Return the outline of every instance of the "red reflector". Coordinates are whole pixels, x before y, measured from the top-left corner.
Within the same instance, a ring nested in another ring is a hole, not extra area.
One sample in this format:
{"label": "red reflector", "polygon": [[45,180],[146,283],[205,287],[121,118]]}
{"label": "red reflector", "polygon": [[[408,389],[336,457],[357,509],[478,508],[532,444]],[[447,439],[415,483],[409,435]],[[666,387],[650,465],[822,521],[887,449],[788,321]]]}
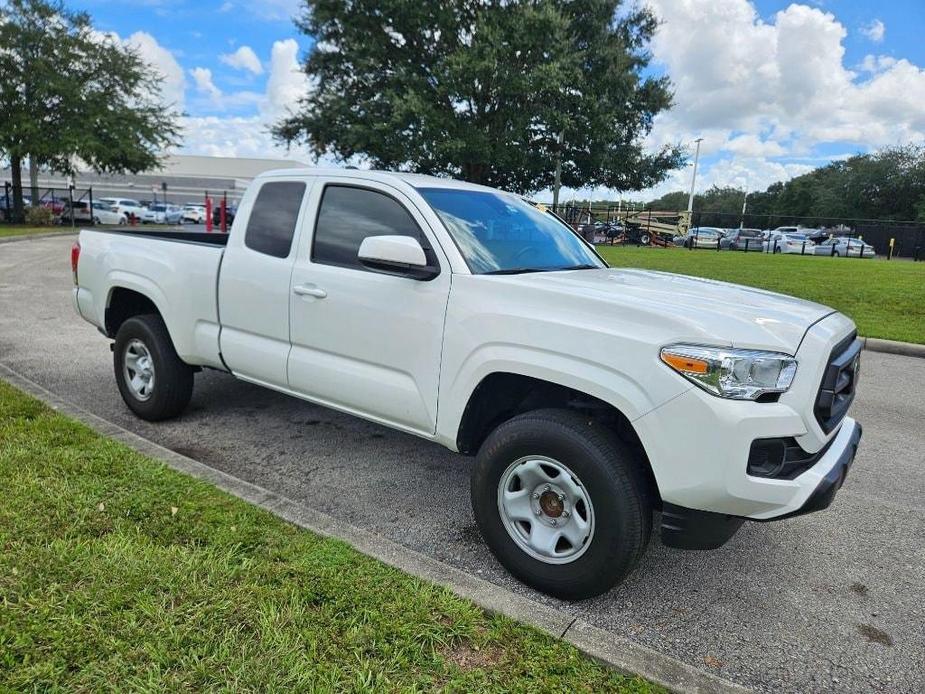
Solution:
{"label": "red reflector", "polygon": [[81,247],[79,241],[77,241],[72,245],[71,252],[71,263],[73,278],[75,285],[77,284],[77,271]]}

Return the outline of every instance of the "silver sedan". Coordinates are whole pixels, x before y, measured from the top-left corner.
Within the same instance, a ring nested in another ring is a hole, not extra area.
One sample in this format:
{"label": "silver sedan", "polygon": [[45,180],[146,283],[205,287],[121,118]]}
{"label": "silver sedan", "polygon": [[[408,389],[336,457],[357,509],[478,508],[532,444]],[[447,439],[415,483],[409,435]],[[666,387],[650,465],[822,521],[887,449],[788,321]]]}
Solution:
{"label": "silver sedan", "polygon": [[873,258],[876,254],[874,247],[858,239],[842,237],[832,237],[816,245],[815,250],[815,255],[854,257],[866,257]]}

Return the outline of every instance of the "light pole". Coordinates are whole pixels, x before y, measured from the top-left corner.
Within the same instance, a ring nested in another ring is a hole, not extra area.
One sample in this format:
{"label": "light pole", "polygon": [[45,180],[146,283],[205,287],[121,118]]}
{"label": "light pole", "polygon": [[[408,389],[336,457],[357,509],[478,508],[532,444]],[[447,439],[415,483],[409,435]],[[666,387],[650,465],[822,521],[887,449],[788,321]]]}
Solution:
{"label": "light pole", "polygon": [[740,229],[744,228],[744,218],[747,209],[747,205],[748,191],[746,190],[743,202],[742,210],[740,222]]}
{"label": "light pole", "polygon": [[555,177],[553,195],[553,206],[554,212],[558,213],[558,205],[561,180],[561,152],[564,141],[564,130],[558,134],[557,141],[557,146],[555,170]]}
{"label": "light pole", "polygon": [[698,165],[700,146],[700,144],[704,138],[699,138],[695,140],[696,145],[694,165],[690,192],[687,211],[690,216],[692,212],[694,195]]}

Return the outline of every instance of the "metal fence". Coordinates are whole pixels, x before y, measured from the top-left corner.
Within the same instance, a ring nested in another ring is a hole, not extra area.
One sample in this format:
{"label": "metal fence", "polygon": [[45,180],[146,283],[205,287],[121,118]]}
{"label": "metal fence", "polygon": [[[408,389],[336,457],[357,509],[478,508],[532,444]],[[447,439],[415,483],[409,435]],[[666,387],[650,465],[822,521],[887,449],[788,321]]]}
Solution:
{"label": "metal fence", "polygon": [[[56,223],[67,222],[73,224],[75,215],[71,213],[77,203],[87,203],[88,219],[80,219],[81,223],[93,224],[93,216],[91,212],[93,205],[93,192],[92,187],[82,188],[70,187],[66,188],[52,187],[40,187],[34,190],[29,186],[23,185],[24,210],[30,207],[43,207],[50,210]],[[14,208],[13,187],[10,181],[4,181],[2,196],[0,200],[0,220],[7,222],[14,221]]]}
{"label": "metal fence", "polygon": [[[628,207],[618,204],[583,204],[568,203],[555,206],[545,205],[589,240],[598,243],[652,245],[676,245],[677,236],[686,237],[689,231],[704,227],[718,228],[722,230],[744,229],[772,230],[786,226],[798,227],[801,232],[814,235],[818,239],[830,237],[853,239],[871,245],[878,256],[910,258],[916,260],[925,260],[925,223],[909,221],[811,217],[779,214],[774,215],[744,214],[695,211],[689,216],[687,212],[658,210],[648,207]],[[692,248],[708,247],[697,234],[698,241]],[[718,239],[715,246],[718,251],[722,246]]]}

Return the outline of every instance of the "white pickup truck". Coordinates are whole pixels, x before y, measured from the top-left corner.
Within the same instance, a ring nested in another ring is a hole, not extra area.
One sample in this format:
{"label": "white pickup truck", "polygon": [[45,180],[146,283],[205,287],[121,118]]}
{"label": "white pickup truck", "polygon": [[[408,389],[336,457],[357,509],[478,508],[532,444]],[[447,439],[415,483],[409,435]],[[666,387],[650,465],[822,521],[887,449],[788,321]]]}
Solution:
{"label": "white pickup truck", "polygon": [[648,545],[654,512],[658,510],[663,543],[693,550],[719,547],[746,521],[769,521],[828,507],[854,459],[862,427],[846,414],[857,385],[860,345],[852,320],[824,306],[759,290],[659,272],[609,268],[593,248],[551,213],[498,190],[449,180],[400,173],[309,169],[266,173],[251,183],[228,235],[161,231],[82,231],[72,253],[74,307],[112,341],[116,382],[127,407],[148,421],[180,416],[190,399],[196,371],[208,368],[432,440],[476,459],[470,485],[474,516],[487,543],[504,566],[530,586],[570,600],[607,591],[634,568]]}

